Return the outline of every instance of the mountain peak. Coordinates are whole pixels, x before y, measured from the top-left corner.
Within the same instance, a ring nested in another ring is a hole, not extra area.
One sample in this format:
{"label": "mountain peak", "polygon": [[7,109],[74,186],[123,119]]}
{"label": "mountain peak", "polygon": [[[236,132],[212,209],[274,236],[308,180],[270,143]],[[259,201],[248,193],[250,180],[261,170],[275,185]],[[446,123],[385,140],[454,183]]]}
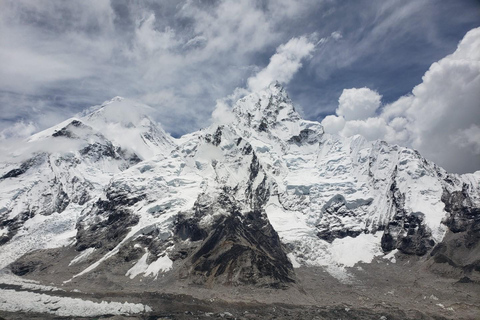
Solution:
{"label": "mountain peak", "polygon": [[146,119],[155,114],[156,110],[151,107],[136,101],[117,96],[99,106],[95,106],[84,111],[84,117],[91,121],[100,121],[108,123],[117,123],[129,126],[138,126]]}
{"label": "mountain peak", "polygon": [[271,90],[276,90],[280,92],[285,92],[285,90],[284,88],[279,81],[275,80],[276,81],[271,82],[267,88]]}
{"label": "mountain peak", "polygon": [[296,111],[286,91],[277,80],[263,90],[253,93],[237,101],[237,102],[234,106],[233,111],[237,119],[240,122],[250,127],[256,128],[260,131],[265,131],[266,127],[273,126],[281,122],[294,122],[300,120],[300,116]]}

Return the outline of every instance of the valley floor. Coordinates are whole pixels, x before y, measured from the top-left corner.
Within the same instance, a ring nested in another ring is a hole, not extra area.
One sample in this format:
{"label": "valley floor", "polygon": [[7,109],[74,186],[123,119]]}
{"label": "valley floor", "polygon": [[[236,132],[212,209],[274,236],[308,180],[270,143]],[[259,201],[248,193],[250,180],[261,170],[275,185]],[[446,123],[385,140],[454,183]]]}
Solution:
{"label": "valley floor", "polygon": [[[112,278],[99,277],[94,281],[84,281],[82,287],[73,288],[79,283],[64,286],[44,287],[10,276],[0,287],[0,311],[0,319],[189,319],[209,319],[213,318],[236,319],[443,319],[478,319],[480,312],[480,283],[460,281],[451,274],[449,278],[436,275],[425,269],[425,264],[416,262],[417,257],[403,256],[393,263],[378,259],[369,264],[361,264],[348,270],[350,277],[340,282],[321,268],[296,268],[297,283],[287,289],[272,289],[243,286],[216,286],[207,288],[165,278],[154,281],[141,277],[144,282],[126,282],[124,286],[114,291],[107,289]],[[16,309],[7,309],[15,304],[20,306]],[[105,280],[104,289],[99,284]],[[90,316],[84,316],[88,310]]]}

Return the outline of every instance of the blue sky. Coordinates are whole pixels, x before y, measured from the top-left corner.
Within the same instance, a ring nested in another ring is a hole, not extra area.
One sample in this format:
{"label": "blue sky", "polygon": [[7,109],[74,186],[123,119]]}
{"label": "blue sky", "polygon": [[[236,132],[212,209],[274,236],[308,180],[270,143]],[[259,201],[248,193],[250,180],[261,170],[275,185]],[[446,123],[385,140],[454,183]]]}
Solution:
{"label": "blue sky", "polygon": [[[284,65],[277,66],[283,73],[271,68],[266,79],[281,77],[292,99],[307,119],[322,121],[325,116],[335,114],[344,89],[367,87],[382,97],[372,116],[378,116],[386,106],[411,93],[433,63],[454,52],[467,31],[480,26],[480,2],[472,0],[441,1],[437,0],[391,0],[379,1],[353,0],[199,1],[51,1],[3,0],[0,15],[0,127],[3,138],[26,135],[55,124],[92,105],[99,104],[116,96],[123,96],[141,101],[157,109],[160,121],[166,130],[176,136],[201,128],[209,124],[218,100],[230,96],[236,88],[253,89],[248,79],[259,79],[275,54],[280,58],[291,53],[289,43],[296,46],[293,64],[284,70]],[[454,173],[480,170],[480,153],[475,153],[476,145],[466,141],[461,162],[428,149],[426,140],[434,136],[433,131],[422,136],[423,140],[392,138],[392,142],[417,148],[428,157]],[[463,122],[454,127],[448,139],[453,142],[464,132],[477,132],[470,122]],[[478,113],[470,116],[479,124]],[[386,138],[380,134],[371,138]],[[304,39],[296,43],[291,39]]]}

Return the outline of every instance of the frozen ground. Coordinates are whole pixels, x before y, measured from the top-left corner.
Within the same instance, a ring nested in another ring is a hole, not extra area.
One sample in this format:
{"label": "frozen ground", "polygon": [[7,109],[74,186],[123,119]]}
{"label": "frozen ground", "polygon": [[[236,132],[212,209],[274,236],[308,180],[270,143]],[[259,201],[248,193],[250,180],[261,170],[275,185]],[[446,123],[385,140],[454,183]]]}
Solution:
{"label": "frozen ground", "polygon": [[[76,279],[64,285],[52,275],[43,275],[42,284],[5,274],[0,280],[0,317],[7,319],[55,319],[58,315],[65,319],[107,318],[117,315],[116,319],[207,319],[212,318],[243,319],[476,319],[480,311],[480,284],[476,282],[464,283],[453,277],[441,277],[425,269],[425,265],[421,258],[397,254],[386,259],[377,257],[372,259],[372,263],[360,263],[352,267],[345,267],[353,280],[347,283],[338,280],[322,267],[296,267],[297,282],[284,290],[244,286],[232,286],[218,285],[208,288],[193,284],[187,280],[178,280],[172,270],[163,277],[140,276],[124,281],[121,286],[111,287],[112,282],[118,284],[125,276],[112,264],[108,273],[100,267],[95,277],[90,276],[82,281]],[[390,263],[395,257],[396,263]]]}
{"label": "frozen ground", "polygon": [[[24,279],[10,274],[0,274],[0,311],[17,314],[22,313],[40,313],[66,317],[90,317],[106,315],[126,315],[141,314],[152,311],[151,307],[138,303],[99,301],[92,301],[89,299],[63,296],[68,294],[65,290],[52,286],[41,285],[36,281]],[[71,292],[79,292],[77,289]]]}

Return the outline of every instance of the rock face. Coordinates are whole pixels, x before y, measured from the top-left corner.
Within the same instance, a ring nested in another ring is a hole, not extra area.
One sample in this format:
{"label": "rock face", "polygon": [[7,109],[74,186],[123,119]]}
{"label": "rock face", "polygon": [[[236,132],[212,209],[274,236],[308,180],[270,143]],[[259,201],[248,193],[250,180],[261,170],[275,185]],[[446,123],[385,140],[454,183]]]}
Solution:
{"label": "rock face", "polygon": [[206,214],[213,213],[214,208],[196,204],[196,214],[188,220],[182,217],[176,223],[175,232],[176,236],[183,240],[188,240],[198,243],[192,251],[191,256],[182,256],[187,259],[188,277],[194,278],[196,283],[207,284],[217,282],[228,284],[250,284],[275,287],[282,287],[286,284],[294,282],[294,274],[292,265],[285,253],[284,248],[277,234],[262,211],[241,212],[240,206],[236,205],[228,195],[224,194],[220,197],[219,201],[223,207],[227,209],[228,215],[222,215],[210,225],[201,228],[201,218]]}
{"label": "rock face", "polygon": [[444,224],[448,225],[449,231],[442,242],[438,244],[430,254],[435,262],[439,264],[445,264],[456,269],[461,269],[466,276],[462,280],[469,279],[468,276],[480,279],[480,209],[475,205],[475,201],[471,196],[471,185],[464,183],[461,190],[449,192],[446,188],[442,196],[442,200],[445,204],[445,210],[449,213]]}
{"label": "rock face", "polygon": [[94,276],[93,270],[115,264],[109,271],[127,279],[155,278],[167,273],[199,285],[249,285],[283,288],[296,282],[294,266],[322,266],[336,276],[357,262],[370,262],[375,257],[398,251],[404,254],[428,258],[432,264],[447,264],[471,276],[479,271],[480,198],[479,173],[460,176],[449,174],[413,150],[377,141],[370,142],[359,136],[346,138],[325,134],[320,123],[301,119],[283,88],[276,83],[263,90],[240,99],[232,110],[234,121],[212,126],[176,139],[171,138],[145,114],[150,108],[121,98],[116,98],[84,114],[31,137],[26,144],[42,151],[23,155],[23,161],[1,164],[0,179],[0,253],[6,266],[19,276],[50,269],[53,265],[43,265],[37,253],[32,261],[22,255],[32,250],[66,247],[55,251],[61,257],[61,250],[76,250],[77,254],[64,273],[77,279]]}

